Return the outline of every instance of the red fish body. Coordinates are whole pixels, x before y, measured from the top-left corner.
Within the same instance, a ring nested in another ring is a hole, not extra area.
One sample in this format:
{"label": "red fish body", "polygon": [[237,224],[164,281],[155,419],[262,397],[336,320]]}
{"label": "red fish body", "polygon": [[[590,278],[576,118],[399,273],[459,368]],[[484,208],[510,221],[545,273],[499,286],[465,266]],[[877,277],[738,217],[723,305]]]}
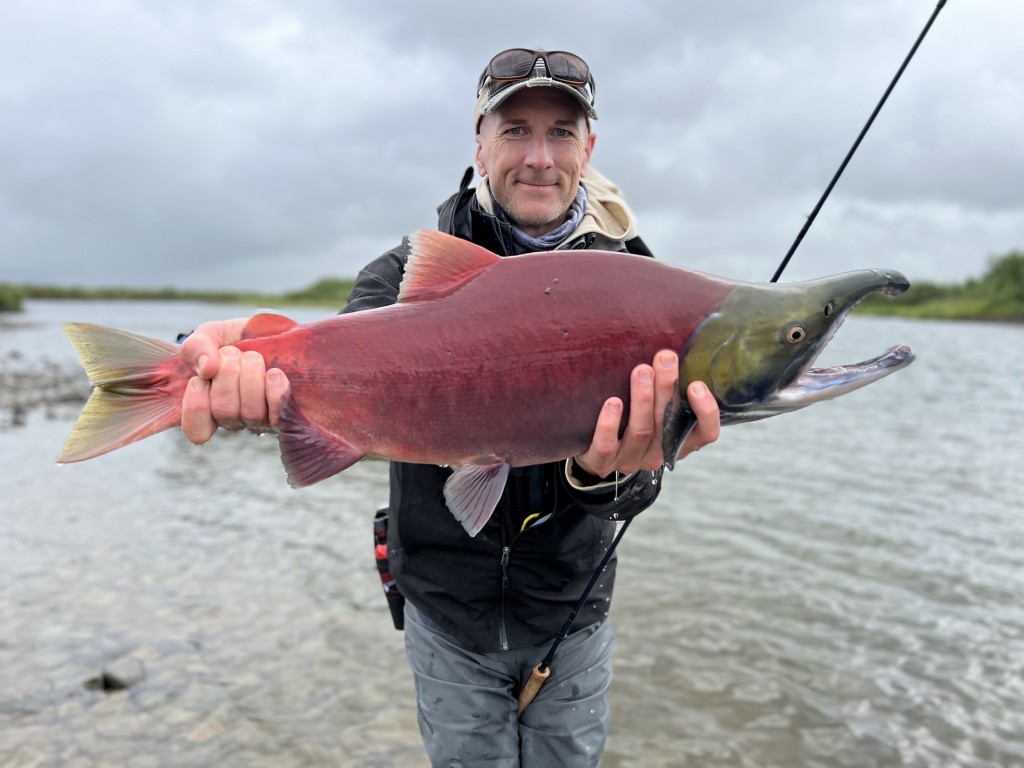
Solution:
{"label": "red fish body", "polygon": [[378,310],[342,315],[236,345],[257,351],[288,375],[294,403],[306,420],[341,438],[357,455],[372,454],[409,462],[462,465],[506,462],[515,466],[551,461],[581,452],[588,446],[603,402],[614,394],[628,402],[630,370],[640,362],[651,360],[660,348],[681,349],[692,331],[730,290],[727,284],[689,274],[641,257],[586,251],[497,259],[474,278],[442,298],[406,301]]}
{"label": "red fish body", "polygon": [[[283,461],[293,486],[308,485],[335,474],[365,456],[457,467],[445,490],[449,506],[472,534],[483,525],[500,496],[509,467],[553,461],[580,453],[589,445],[603,402],[613,395],[628,403],[631,370],[665,348],[680,352],[680,387],[665,417],[664,453],[669,467],[693,422],[682,393],[689,380],[705,380],[720,403],[724,423],[765,417],[851,390],[911,362],[910,350],[893,351],[863,367],[851,366],[798,379],[853,305],[871,291],[900,292],[907,283],[898,273],[860,272],[804,284],[763,286],[729,281],[627,254],[593,251],[565,251],[501,258],[473,244],[437,232],[423,231],[410,238],[412,250],[396,305],[300,325],[278,315],[256,315],[246,327],[239,349],[256,351],[287,375],[291,386],[278,426]],[[191,373],[175,345],[96,326],[66,325],[95,388],[58,461],[82,461],[180,424],[182,395]]]}

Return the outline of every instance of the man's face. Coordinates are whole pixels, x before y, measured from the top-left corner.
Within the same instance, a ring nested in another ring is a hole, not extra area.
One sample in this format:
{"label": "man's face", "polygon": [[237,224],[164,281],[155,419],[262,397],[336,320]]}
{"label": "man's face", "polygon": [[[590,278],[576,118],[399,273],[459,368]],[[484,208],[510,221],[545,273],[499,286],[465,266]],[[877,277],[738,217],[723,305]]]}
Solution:
{"label": "man's face", "polygon": [[502,103],[499,108],[482,119],[477,137],[478,148],[476,158],[479,172],[487,177],[492,195],[518,226],[531,236],[538,237],[554,229],[565,221],[569,208],[577,193],[579,181],[586,175],[596,136],[587,129],[586,119],[577,101],[570,95],[551,88],[523,88]]}

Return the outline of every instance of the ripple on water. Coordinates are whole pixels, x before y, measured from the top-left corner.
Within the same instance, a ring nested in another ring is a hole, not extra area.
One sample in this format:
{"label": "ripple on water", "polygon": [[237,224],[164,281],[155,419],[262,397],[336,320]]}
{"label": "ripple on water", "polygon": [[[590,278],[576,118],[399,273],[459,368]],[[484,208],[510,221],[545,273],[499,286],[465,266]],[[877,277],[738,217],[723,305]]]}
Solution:
{"label": "ripple on water", "polygon": [[[836,360],[864,359],[884,336],[911,343],[920,357],[908,371],[843,399],[771,421],[727,428],[719,444],[689,458],[665,478],[661,499],[635,521],[623,542],[614,604],[616,672],[611,695],[613,727],[603,766],[761,766],[1024,765],[1024,525],[1019,490],[1024,484],[1024,359],[1004,352],[1020,348],[1021,328],[852,319],[837,337]],[[70,426],[69,416],[35,413],[24,428],[0,430],[0,465],[19,471],[0,475],[1,540],[0,755],[18,765],[160,764],[165,756],[194,765],[423,765],[410,680],[400,634],[392,629],[372,560],[369,520],[388,490],[383,464],[358,464],[338,478],[298,492],[286,486],[274,439],[225,434],[199,450],[171,432],[83,465],[53,469],[52,461]],[[224,313],[215,307],[183,306],[175,317],[165,305],[133,304],[111,308],[63,305],[16,338],[57,363],[70,352],[56,328],[59,320],[74,319],[143,328],[164,337]],[[88,690],[81,683],[124,654],[143,661],[146,681],[117,695]]]}

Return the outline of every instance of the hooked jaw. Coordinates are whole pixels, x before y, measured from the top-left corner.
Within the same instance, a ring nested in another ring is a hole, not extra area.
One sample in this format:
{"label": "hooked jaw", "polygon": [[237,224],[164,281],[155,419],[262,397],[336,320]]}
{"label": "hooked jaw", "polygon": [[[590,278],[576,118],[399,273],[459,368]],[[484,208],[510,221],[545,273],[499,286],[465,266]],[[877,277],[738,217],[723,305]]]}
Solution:
{"label": "hooked jaw", "polygon": [[814,362],[833,337],[851,311],[865,298],[876,291],[890,297],[896,297],[909,289],[909,281],[900,273],[871,270],[878,280],[875,284],[868,283],[850,295],[830,329],[817,345],[816,352],[809,358],[800,374],[787,386],[777,392],[767,405],[782,410],[794,409],[843,395],[874,382],[908,365],[915,359],[909,347],[903,344],[894,346],[879,356],[859,363],[825,368],[812,368]]}
{"label": "hooked jaw", "polygon": [[909,365],[915,357],[907,345],[896,345],[880,355],[860,363],[820,368],[813,368],[814,362],[828,344],[851,311],[867,296],[876,292],[889,296],[901,295],[910,285],[901,273],[872,270],[864,270],[826,280],[832,283],[828,305],[835,312],[830,325],[798,364],[798,373],[784,386],[768,394],[759,402],[748,402],[733,408],[723,404],[722,423],[737,423],[757,420],[805,407],[812,404],[841,396],[874,382]]}
{"label": "hooked jaw", "polygon": [[787,410],[798,408],[848,393],[882,378],[908,365],[915,359],[909,347],[903,344],[894,346],[881,355],[861,363],[823,368],[808,367],[789,386],[778,392],[766,406]]}

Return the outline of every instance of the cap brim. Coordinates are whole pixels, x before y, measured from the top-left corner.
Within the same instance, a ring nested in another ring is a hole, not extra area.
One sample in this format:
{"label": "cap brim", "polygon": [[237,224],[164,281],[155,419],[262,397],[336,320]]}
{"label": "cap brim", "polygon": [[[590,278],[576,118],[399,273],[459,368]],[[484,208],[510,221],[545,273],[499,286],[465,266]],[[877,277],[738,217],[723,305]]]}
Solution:
{"label": "cap brim", "polygon": [[597,119],[597,113],[586,94],[579,89],[554,79],[545,77],[536,77],[512,83],[490,96],[477,110],[477,120],[493,111],[509,97],[523,89],[541,87],[554,88],[570,94],[581,104],[588,119]]}

